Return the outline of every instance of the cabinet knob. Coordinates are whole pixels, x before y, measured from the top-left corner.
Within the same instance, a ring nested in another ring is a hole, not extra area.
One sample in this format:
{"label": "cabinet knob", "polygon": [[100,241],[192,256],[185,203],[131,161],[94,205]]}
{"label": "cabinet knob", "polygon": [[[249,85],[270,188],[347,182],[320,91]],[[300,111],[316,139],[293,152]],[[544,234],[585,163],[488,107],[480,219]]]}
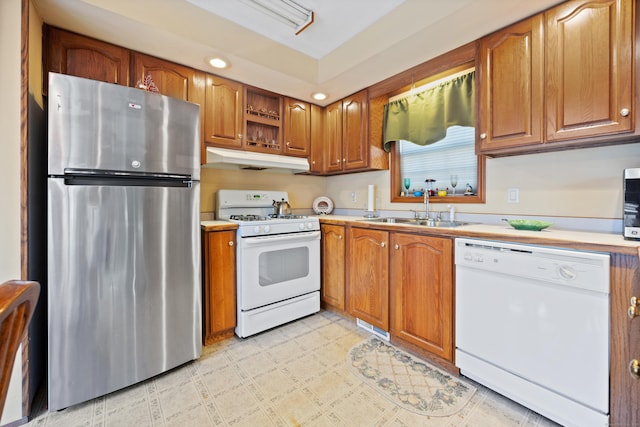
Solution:
{"label": "cabinet knob", "polygon": [[343,236],[342,235],[338,235],[338,239],[341,240],[343,239]]}
{"label": "cabinet knob", "polygon": [[315,165],[316,163],[315,159],[313,162],[312,160],[312,164]]}
{"label": "cabinet knob", "polygon": [[381,246],[382,248],[386,247],[386,243],[385,242],[381,242]]}
{"label": "cabinet knob", "polygon": [[635,379],[640,379],[640,362],[636,359],[634,359],[630,361],[628,368],[630,375]]}
{"label": "cabinet knob", "polygon": [[287,146],[290,146],[290,142],[288,140],[286,143]]}
{"label": "cabinet knob", "polygon": [[487,135],[486,133],[482,133],[478,136],[480,136],[480,139],[486,139]]}
{"label": "cabinet knob", "polygon": [[229,241],[228,244],[230,246],[234,246],[234,242],[233,241]]}
{"label": "cabinet knob", "polygon": [[620,112],[621,116],[625,117],[629,116],[630,112],[631,111],[627,108],[622,108]]}
{"label": "cabinet knob", "polygon": [[343,158],[342,161],[345,162],[346,162],[346,158]]}
{"label": "cabinet knob", "polygon": [[340,159],[336,159],[337,163],[340,163],[342,161]]}
{"label": "cabinet knob", "polygon": [[239,133],[238,135],[238,139],[242,139],[243,138],[243,134]]}
{"label": "cabinet knob", "polygon": [[398,250],[400,249],[400,245],[399,244],[395,244],[395,249]]}
{"label": "cabinet knob", "polygon": [[630,305],[627,313],[629,318],[632,319],[640,314],[638,310],[639,306],[639,300],[636,296],[632,296],[630,300]]}

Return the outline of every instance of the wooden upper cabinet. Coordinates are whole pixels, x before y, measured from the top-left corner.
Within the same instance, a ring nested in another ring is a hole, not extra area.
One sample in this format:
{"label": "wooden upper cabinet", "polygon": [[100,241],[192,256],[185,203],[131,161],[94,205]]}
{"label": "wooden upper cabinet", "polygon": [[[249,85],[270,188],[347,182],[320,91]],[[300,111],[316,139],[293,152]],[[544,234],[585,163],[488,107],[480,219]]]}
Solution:
{"label": "wooden upper cabinet", "polygon": [[343,133],[342,122],[343,118],[342,113],[342,101],[338,101],[326,107],[325,112],[325,130],[324,134],[325,148],[325,163],[324,168],[325,172],[338,172],[342,170],[343,157],[342,152],[342,131]]}
{"label": "wooden upper cabinet", "polygon": [[132,53],[132,63],[131,80],[132,86],[138,86],[144,83],[147,76],[151,78],[161,94],[191,102],[203,103],[204,99],[204,90],[203,86],[198,87],[198,82],[203,80],[196,78],[197,71],[191,68],[150,56],[138,53]]}
{"label": "wooden upper cabinet", "polygon": [[368,91],[364,90],[327,106],[325,110],[325,131],[324,136],[325,144],[325,173],[330,173],[361,170],[367,170],[369,166],[369,134]]}
{"label": "wooden upper cabinet", "polygon": [[[127,86],[129,85],[130,51],[124,48],[46,25],[45,33],[46,43],[45,57],[46,61],[45,70],[80,77]],[[48,78],[44,78],[45,95],[48,84]]]}
{"label": "wooden upper cabinet", "polygon": [[283,97],[282,95],[254,87],[244,86],[243,125],[243,148],[246,150],[256,151],[271,154],[282,154],[284,150],[282,149]]}
{"label": "wooden upper cabinet", "polygon": [[634,0],[577,0],[564,3],[545,13],[547,29],[546,104],[547,123],[546,137],[548,141],[555,141],[632,131],[634,123],[633,99],[634,33]]}
{"label": "wooden upper cabinet", "polygon": [[289,98],[285,98],[284,103],[284,120],[283,124],[284,128],[283,132],[284,136],[283,154],[297,156],[305,157],[309,156],[311,143],[311,107],[309,103]]}
{"label": "wooden upper cabinet", "polygon": [[317,105],[311,104],[311,132],[309,164],[310,164],[310,173],[315,174],[324,174],[325,157],[324,153],[325,147],[324,141],[325,129],[325,118],[323,108]]}
{"label": "wooden upper cabinet", "polygon": [[349,314],[385,331],[389,331],[389,233],[381,230],[366,229],[351,227],[349,231],[347,274],[347,302]]}
{"label": "wooden upper cabinet", "polygon": [[481,150],[542,143],[543,87],[544,59],[543,21],[542,15],[538,15],[492,34],[480,40],[477,61],[481,76],[479,96],[479,125],[476,131]]}
{"label": "wooden upper cabinet", "polygon": [[206,78],[205,95],[205,126],[204,128],[205,136],[204,142],[219,146],[240,148],[242,144],[243,108],[243,88],[240,83],[207,74]]}
{"label": "wooden upper cabinet", "polygon": [[364,90],[344,99],[342,103],[343,116],[342,123],[342,143],[343,163],[342,168],[345,170],[352,170],[363,169],[368,166],[368,155],[369,151],[368,128],[369,121],[368,108],[368,92]]}

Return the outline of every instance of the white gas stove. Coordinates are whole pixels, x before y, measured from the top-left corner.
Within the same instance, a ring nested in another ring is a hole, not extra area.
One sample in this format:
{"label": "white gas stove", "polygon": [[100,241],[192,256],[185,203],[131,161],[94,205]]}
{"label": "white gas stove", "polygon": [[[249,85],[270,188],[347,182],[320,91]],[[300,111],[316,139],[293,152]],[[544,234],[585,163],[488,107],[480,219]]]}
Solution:
{"label": "white gas stove", "polygon": [[217,190],[217,219],[238,223],[237,240],[237,319],[236,334],[243,338],[320,311],[320,225],[317,217],[300,215],[275,215],[274,201],[288,201],[288,193],[279,191],[249,190]]}

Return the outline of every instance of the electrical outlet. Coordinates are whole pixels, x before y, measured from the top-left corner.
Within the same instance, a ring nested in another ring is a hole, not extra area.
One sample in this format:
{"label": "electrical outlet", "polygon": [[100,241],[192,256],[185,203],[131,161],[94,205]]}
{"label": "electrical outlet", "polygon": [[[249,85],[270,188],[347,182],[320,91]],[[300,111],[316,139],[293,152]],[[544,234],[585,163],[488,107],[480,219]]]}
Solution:
{"label": "electrical outlet", "polygon": [[351,198],[353,203],[356,203],[357,202],[356,193],[357,192],[351,192]]}
{"label": "electrical outlet", "polygon": [[519,203],[519,188],[509,188],[508,190],[507,199],[508,203]]}

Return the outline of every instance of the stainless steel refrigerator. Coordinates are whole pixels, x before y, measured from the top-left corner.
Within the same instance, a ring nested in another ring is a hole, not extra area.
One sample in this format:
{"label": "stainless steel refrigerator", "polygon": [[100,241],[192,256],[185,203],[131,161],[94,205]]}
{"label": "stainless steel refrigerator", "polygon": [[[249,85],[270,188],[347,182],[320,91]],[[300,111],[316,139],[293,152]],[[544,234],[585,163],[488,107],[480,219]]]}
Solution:
{"label": "stainless steel refrigerator", "polygon": [[140,90],[81,78],[50,73],[48,105],[48,410],[58,410],[109,393],[146,379],[199,357],[201,353],[201,272],[199,222],[200,130],[198,105]]}

